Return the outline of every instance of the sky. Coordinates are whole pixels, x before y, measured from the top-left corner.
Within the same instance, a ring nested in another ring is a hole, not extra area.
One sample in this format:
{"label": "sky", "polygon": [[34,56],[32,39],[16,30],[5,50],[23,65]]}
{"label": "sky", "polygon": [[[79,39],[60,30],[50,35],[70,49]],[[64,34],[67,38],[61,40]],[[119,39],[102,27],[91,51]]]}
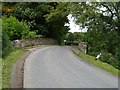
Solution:
{"label": "sky", "polygon": [[82,29],[78,26],[80,25],[75,24],[74,17],[73,18],[71,14],[68,15],[69,24],[66,25],[68,25],[70,29],[69,32],[86,32],[87,31],[86,27],[85,29]]}
{"label": "sky", "polygon": [[[70,14],[67,16],[69,21],[69,24],[66,25],[68,25],[70,29],[69,32],[87,32],[87,28],[83,28],[76,24],[75,25],[75,21],[74,16],[73,18],[71,14]],[[104,11],[108,10],[104,7],[100,7],[102,8],[97,8]],[[107,13],[102,13],[105,15]],[[99,12],[100,12],[100,11],[99,10]]]}

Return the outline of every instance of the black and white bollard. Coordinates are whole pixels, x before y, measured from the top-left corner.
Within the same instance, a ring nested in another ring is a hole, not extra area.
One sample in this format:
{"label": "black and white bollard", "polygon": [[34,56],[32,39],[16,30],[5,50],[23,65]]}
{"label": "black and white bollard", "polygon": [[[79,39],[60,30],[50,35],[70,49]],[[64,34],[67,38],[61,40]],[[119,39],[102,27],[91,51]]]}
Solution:
{"label": "black and white bollard", "polygon": [[95,60],[98,60],[100,58],[101,54],[100,52],[100,54],[96,56]]}

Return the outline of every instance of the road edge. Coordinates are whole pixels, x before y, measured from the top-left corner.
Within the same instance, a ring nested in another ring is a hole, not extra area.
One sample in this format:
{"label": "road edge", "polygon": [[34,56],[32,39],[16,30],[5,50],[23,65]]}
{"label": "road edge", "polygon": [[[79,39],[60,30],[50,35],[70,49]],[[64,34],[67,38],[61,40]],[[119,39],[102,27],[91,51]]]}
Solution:
{"label": "road edge", "polygon": [[10,88],[23,88],[24,80],[24,66],[26,58],[33,52],[37,49],[38,49],[38,46],[33,47],[27,48],[26,47],[25,52],[17,61],[13,66],[12,71],[11,69],[10,80]]}
{"label": "road edge", "polygon": [[31,51],[27,50],[25,50],[25,54],[23,54],[20,58],[20,60],[19,58],[14,66],[13,66],[10,77],[10,88],[23,88],[23,75],[24,71],[23,70],[25,69],[23,69],[26,58],[30,55]]}

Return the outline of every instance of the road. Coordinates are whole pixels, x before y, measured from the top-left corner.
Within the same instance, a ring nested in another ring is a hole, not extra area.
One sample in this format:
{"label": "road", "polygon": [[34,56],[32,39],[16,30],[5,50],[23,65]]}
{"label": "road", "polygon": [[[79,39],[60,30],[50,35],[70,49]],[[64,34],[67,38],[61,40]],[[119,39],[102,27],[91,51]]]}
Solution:
{"label": "road", "polygon": [[81,58],[80,58],[72,52],[70,47],[66,46],[48,46],[50,47],[45,47],[38,49],[29,55],[25,62],[24,69],[24,88],[118,88],[118,79],[117,77],[112,75],[107,72],[96,67],[86,62]]}

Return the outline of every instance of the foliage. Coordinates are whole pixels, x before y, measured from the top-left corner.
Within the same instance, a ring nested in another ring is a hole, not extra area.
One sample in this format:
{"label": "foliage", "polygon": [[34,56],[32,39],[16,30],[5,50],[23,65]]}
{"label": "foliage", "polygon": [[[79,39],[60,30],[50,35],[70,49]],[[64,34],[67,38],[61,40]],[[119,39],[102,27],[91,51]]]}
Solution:
{"label": "foliage", "polygon": [[[118,64],[120,61],[120,52],[119,54],[120,48],[119,50],[120,44],[120,2],[71,2],[68,3],[64,2],[65,3],[57,2],[37,2],[33,3],[29,2],[25,3],[21,2],[22,3],[17,3],[16,6],[17,6],[11,14],[17,18],[17,19],[14,19],[10,17],[8,18],[12,20],[3,20],[9,22],[3,25],[5,29],[2,30],[6,30],[8,35],[9,35],[11,40],[15,38],[27,38],[26,36],[35,38],[35,33],[39,36],[49,37],[56,38],[61,46],[62,44],[63,46],[65,38],[68,32],[69,28],[65,26],[64,27],[65,23],[69,23],[67,18],[68,14],[72,14],[72,15],[75,19],[76,23],[82,28],[86,27],[88,28],[87,33],[74,33],[74,36],[71,35],[69,39],[70,41],[87,42],[87,53],[95,56],[102,52],[103,54],[101,61],[104,61],[118,68]],[[21,32],[24,31],[24,28],[20,29],[22,27],[18,27],[19,23],[16,22],[19,20],[22,25],[26,26],[26,28],[25,32]],[[29,31],[25,22],[27,23],[29,28],[31,29],[29,30],[34,32],[26,33]],[[11,33],[7,31],[12,30]],[[11,25],[10,29],[8,25]],[[109,53],[110,54],[112,55],[110,57]],[[12,25],[15,25],[16,26],[12,26]]]}
{"label": "foliage", "polygon": [[119,68],[120,70],[120,46],[118,46],[117,48],[116,46],[115,53],[115,59],[117,60],[115,60],[117,64],[117,68]]}
{"label": "foliage", "polygon": [[[0,73],[2,73],[2,58],[0,58]],[[2,89],[2,74],[0,74],[0,89]]]}
{"label": "foliage", "polygon": [[48,25],[50,33],[50,36],[57,38],[60,45],[62,45],[64,42],[64,38],[65,40],[66,35],[68,32],[69,28],[66,26],[64,26],[66,22],[67,24],[68,20],[67,17],[68,13],[66,8],[63,7],[65,7],[67,3],[58,3],[58,6],[57,4],[56,9],[52,8],[49,15],[48,13],[46,16],[46,18]]}
{"label": "foliage", "polygon": [[112,54],[107,52],[103,52],[100,58],[100,60],[107,63],[112,65],[113,66],[118,69],[120,69],[119,65],[120,61],[118,60],[114,57],[113,56]]}
{"label": "foliage", "polygon": [[59,44],[62,44],[65,37],[68,31],[68,28],[63,25],[67,22],[68,22],[67,17],[66,17],[69,13],[64,11],[67,11],[66,8],[62,8],[65,7],[66,3],[48,2],[50,3],[45,2],[47,3],[41,2],[37,2],[33,3],[29,2],[27,3],[18,3],[16,8],[14,10],[12,14],[14,16],[20,20],[21,21],[23,20],[30,24],[30,27],[31,31],[35,31],[37,35],[41,35],[47,37],[54,38],[58,39]]}
{"label": "foliage", "polygon": [[0,59],[2,56],[2,21],[0,17]]}
{"label": "foliage", "polygon": [[2,59],[2,74],[1,72],[2,76],[2,88],[11,88],[10,85],[10,77],[13,66],[13,64],[14,66],[16,62],[21,56],[22,55],[26,52],[25,51],[21,49],[16,49],[18,50],[15,50],[8,55],[10,56],[8,56],[4,59]]}
{"label": "foliage", "polygon": [[82,42],[86,42],[87,40],[86,34],[88,33],[85,32],[75,32],[74,31],[75,41]]}
{"label": "foliage", "polygon": [[94,56],[89,55],[84,53],[80,51],[75,48],[73,48],[73,52],[79,56],[83,58],[83,60],[85,60],[98,67],[109,72],[114,75],[118,76],[119,70],[114,67],[111,65],[105,62],[103,62],[99,60],[96,61]]}
{"label": "foliage", "polygon": [[[117,49],[118,49],[119,45],[120,47],[120,23],[120,9],[119,11],[120,6],[120,2],[108,2],[110,3],[104,2],[83,2],[79,3],[70,3],[69,5],[71,12],[71,13],[76,19],[76,23],[80,25],[82,28],[87,27],[88,29],[86,36],[87,48],[88,54],[96,56],[98,53],[102,52],[102,56],[101,60],[106,62],[112,65],[117,68],[118,68],[118,64],[120,60],[119,59],[118,53],[119,53]],[[109,55],[110,53],[111,55],[111,56]],[[117,52],[115,51],[117,50]]]}
{"label": "foliage", "polygon": [[68,41],[75,41],[75,37],[73,33],[68,33],[66,39]]}
{"label": "foliage", "polygon": [[8,3],[2,2],[2,15],[11,15],[11,11],[12,13],[14,11],[14,7],[15,9],[17,4],[15,3],[17,2],[6,2]]}
{"label": "foliage", "polygon": [[4,17],[2,17],[2,24],[3,22],[2,26],[2,30],[6,32],[8,35],[11,41],[12,40],[21,39],[25,39],[28,34],[29,30],[29,28],[25,22],[21,22],[14,17],[12,16],[8,17],[10,18]]}
{"label": "foliage", "polygon": [[31,39],[37,38],[36,37],[36,32],[32,31],[30,31],[27,36],[26,38]]}
{"label": "foliage", "polygon": [[16,7],[13,13],[12,12],[13,16],[17,17],[20,21],[25,20],[27,24],[28,22],[30,25],[30,27],[31,31],[35,31],[37,35],[45,35],[45,36],[49,33],[47,29],[47,23],[46,25],[45,15],[50,13],[51,4],[49,3],[37,2],[31,3],[33,2],[28,2],[24,3],[26,2],[20,2],[22,3],[18,3],[17,8]]}
{"label": "foliage", "polygon": [[65,44],[68,45],[78,45],[79,42],[86,42],[86,33],[84,32],[85,33],[81,32],[77,32],[71,33],[69,32],[66,36],[66,40]]}
{"label": "foliage", "polygon": [[118,47],[116,47],[115,52],[115,57],[119,62],[120,60],[120,46]]}
{"label": "foliage", "polygon": [[66,36],[65,46],[66,45],[78,45],[78,42],[75,42],[75,37],[73,33],[68,33]]}
{"label": "foliage", "polygon": [[12,45],[6,32],[4,30],[2,33],[2,58],[4,58],[10,54],[10,53],[13,49]]}

